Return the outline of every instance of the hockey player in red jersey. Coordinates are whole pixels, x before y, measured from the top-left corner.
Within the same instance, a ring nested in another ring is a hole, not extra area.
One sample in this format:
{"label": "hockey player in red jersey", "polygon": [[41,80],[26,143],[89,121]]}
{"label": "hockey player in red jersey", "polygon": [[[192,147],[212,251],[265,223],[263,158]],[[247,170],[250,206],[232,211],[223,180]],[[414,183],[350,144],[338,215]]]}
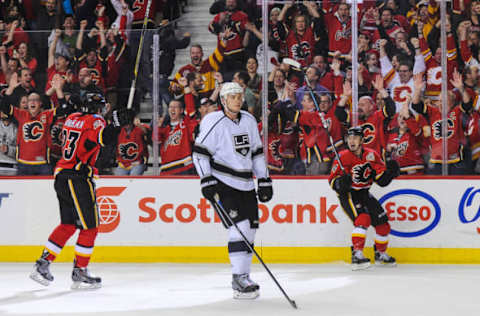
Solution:
{"label": "hockey player in red jersey", "polygon": [[336,191],[342,207],[354,224],[354,228],[352,232],[352,270],[364,269],[370,267],[370,260],[364,256],[363,251],[365,244],[367,230],[370,225],[374,227],[376,232],[374,250],[375,248],[375,263],[379,265],[396,265],[396,260],[386,253],[390,228],[387,214],[377,199],[370,194],[369,189],[374,181],[381,186],[387,186],[399,173],[398,164],[393,160],[389,160],[386,165],[375,151],[363,146],[364,133],[361,127],[352,127],[347,132],[347,143],[348,149],[339,152],[339,160],[334,161],[329,178],[330,185]]}
{"label": "hockey player in red jersey", "polygon": [[61,222],[50,235],[41,256],[36,262],[33,271],[30,276],[33,280],[45,286],[49,285],[54,279],[49,268],[51,262],[58,256],[65,244],[78,228],[80,230],[75,248],[75,257],[72,275],[73,284],[71,289],[93,289],[101,287],[101,279],[90,275],[87,268],[94,246],[99,224],[99,215],[96,203],[95,186],[92,178],[96,173],[95,163],[101,147],[115,141],[120,127],[126,123],[125,112],[113,111],[113,123],[107,126],[105,121],[99,114],[105,104],[103,96],[96,94],[87,94],[80,107],[80,112],[76,112],[68,116],[64,124],[62,131],[63,138],[62,157],[56,166],[54,187],[59,201]]}

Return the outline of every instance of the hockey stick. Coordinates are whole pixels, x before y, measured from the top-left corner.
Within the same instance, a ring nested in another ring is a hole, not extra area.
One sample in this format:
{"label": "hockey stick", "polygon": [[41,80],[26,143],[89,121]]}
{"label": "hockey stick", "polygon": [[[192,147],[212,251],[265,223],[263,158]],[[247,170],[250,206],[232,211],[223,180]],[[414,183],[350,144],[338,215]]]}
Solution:
{"label": "hockey stick", "polygon": [[266,265],[260,256],[256,251],[242,232],[238,226],[230,217],[227,212],[224,208],[220,201],[219,195],[215,193],[214,200],[215,205],[219,211],[220,210],[222,217],[228,220],[229,223],[233,225],[241,236],[243,240],[249,249],[249,250],[253,252],[259,261],[263,266],[275,283],[290,304],[294,309],[298,309],[297,308],[296,302],[289,297],[277,280],[270,270]]}
{"label": "hockey stick", "polygon": [[127,104],[127,109],[131,109],[135,92],[136,83],[138,75],[138,70],[140,62],[142,52],[143,48],[144,37],[150,11],[152,0],[148,0],[146,11],[142,27],[140,40],[136,58],[135,66],[134,71],[134,78],[130,89],[129,96]]}

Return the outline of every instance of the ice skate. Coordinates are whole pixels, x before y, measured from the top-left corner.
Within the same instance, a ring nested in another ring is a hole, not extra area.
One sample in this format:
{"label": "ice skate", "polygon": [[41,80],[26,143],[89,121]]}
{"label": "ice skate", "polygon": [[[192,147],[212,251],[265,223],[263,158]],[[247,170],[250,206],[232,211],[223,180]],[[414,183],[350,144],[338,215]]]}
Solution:
{"label": "ice skate", "polygon": [[30,274],[30,278],[35,281],[41,284],[41,285],[48,286],[54,279],[53,275],[50,272],[49,265],[50,267],[50,262],[43,258],[41,258],[36,261],[33,272]]}
{"label": "ice skate", "polygon": [[95,289],[101,288],[101,278],[99,277],[95,277],[90,275],[87,269],[88,268],[84,268],[74,267],[72,273],[72,277],[73,283],[71,287],[72,290]]}
{"label": "ice skate", "polygon": [[250,279],[249,274],[234,274],[232,278],[233,297],[236,299],[256,299],[259,295],[259,285]]}
{"label": "ice skate", "polygon": [[375,265],[380,266],[384,266],[395,267],[396,265],[396,259],[392,257],[385,252],[381,252],[377,251],[376,247],[374,245],[375,259]]}
{"label": "ice skate", "polygon": [[354,250],[352,246],[352,262],[351,266],[353,271],[366,269],[370,267],[370,259],[365,257],[362,250]]}

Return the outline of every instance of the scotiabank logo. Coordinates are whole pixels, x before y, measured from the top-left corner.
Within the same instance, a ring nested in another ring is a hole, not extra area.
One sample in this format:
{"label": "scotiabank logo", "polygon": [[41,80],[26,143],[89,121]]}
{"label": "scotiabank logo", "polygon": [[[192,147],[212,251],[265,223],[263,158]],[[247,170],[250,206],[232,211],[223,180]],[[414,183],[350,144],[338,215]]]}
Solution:
{"label": "scotiabank logo", "polygon": [[[474,196],[480,193],[480,189],[474,190],[474,187],[469,187],[464,193],[460,201],[458,210],[459,214],[459,218],[462,223],[466,224],[471,223],[477,221],[480,217],[480,201],[478,198],[476,203],[474,203]],[[480,228],[477,228],[477,232],[480,233]]]}
{"label": "scotiabank logo", "polygon": [[[182,223],[189,223],[194,221],[198,218],[202,223],[220,222],[219,218],[211,206],[206,199],[201,198],[198,204],[194,205],[186,203],[176,205],[169,203],[158,205],[155,197],[144,197],[139,202],[139,208],[144,214],[139,215],[139,222],[148,223],[157,220],[167,223],[181,222]],[[264,223],[268,221],[273,221],[277,223],[338,223],[334,213],[338,208],[338,204],[327,204],[327,197],[320,197],[318,205],[310,204],[276,204],[269,208],[263,204],[259,204],[259,219],[260,223]]]}
{"label": "scotiabank logo", "polygon": [[411,189],[403,189],[390,192],[378,200],[386,210],[389,220],[392,225],[391,234],[400,237],[417,237],[428,233],[439,223],[441,215],[441,210],[437,201],[430,195],[422,191]]}
{"label": "scotiabank logo", "polygon": [[120,195],[127,187],[101,187],[96,190],[97,197],[96,200],[99,212],[100,222],[98,231],[101,233],[108,233],[116,229],[120,222],[120,213],[118,209],[117,205],[112,197]]}

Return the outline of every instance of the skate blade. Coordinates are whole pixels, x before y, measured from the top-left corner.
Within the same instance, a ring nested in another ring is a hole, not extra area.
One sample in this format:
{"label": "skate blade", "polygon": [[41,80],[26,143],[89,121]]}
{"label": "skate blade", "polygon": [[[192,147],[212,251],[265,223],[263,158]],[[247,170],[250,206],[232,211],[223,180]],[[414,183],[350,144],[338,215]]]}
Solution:
{"label": "skate blade", "polygon": [[72,290],[93,290],[101,288],[101,283],[91,283],[93,284],[82,282],[74,282],[71,287]]}
{"label": "skate blade", "polygon": [[383,267],[396,267],[397,265],[397,263],[396,262],[392,263],[385,263],[380,261],[376,261],[375,264],[376,266]]}
{"label": "skate blade", "polygon": [[49,286],[51,282],[51,281],[48,280],[44,278],[41,274],[36,271],[34,271],[30,274],[30,278],[36,282],[44,286]]}
{"label": "skate blade", "polygon": [[234,290],[233,293],[233,297],[234,299],[245,300],[251,300],[255,299],[259,297],[259,291],[247,292],[240,292],[236,290]]}
{"label": "skate blade", "polygon": [[370,262],[365,262],[367,263],[357,264],[351,264],[351,267],[353,271],[362,270],[364,270],[370,268],[371,266]]}

